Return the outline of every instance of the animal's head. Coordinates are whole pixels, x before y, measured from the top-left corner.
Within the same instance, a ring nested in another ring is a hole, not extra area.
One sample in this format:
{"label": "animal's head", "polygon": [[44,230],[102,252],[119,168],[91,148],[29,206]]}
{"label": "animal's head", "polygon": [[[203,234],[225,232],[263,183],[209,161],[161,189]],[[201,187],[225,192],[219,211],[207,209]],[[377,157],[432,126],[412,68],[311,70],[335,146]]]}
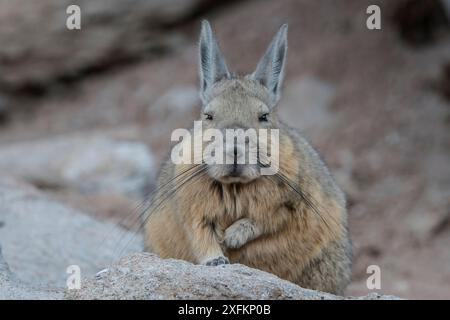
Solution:
{"label": "animal's head", "polygon": [[261,129],[274,129],[279,128],[275,105],[279,101],[287,50],[287,24],[281,27],[258,64],[254,72],[243,77],[234,76],[229,70],[208,21],[203,21],[200,38],[199,53],[200,96],[202,101],[202,121],[204,129],[211,128],[222,130],[224,139],[224,157],[233,160],[224,164],[209,164],[208,172],[211,177],[224,183],[243,183],[251,181],[260,176],[260,165],[251,162],[248,152],[253,149],[248,145],[253,143],[258,149],[262,143],[254,140],[252,136],[245,135],[245,139],[226,139],[226,129],[254,129],[257,133]]}

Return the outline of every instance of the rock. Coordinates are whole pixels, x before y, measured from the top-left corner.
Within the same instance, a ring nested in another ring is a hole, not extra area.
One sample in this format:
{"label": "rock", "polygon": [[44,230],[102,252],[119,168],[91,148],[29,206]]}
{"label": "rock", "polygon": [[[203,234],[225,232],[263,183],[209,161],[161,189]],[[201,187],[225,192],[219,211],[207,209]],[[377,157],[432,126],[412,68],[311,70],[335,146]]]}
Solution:
{"label": "rock", "polygon": [[[225,265],[214,267],[195,265],[182,261],[170,259],[163,260],[152,254],[146,253],[138,253],[124,258],[118,263],[96,277],[82,283],[80,290],[71,290],[66,292],[66,298],[71,299],[284,299],[317,300],[344,299],[342,297],[303,288],[265,272],[237,264]],[[370,294],[369,296],[356,298],[359,299],[395,299],[395,297]]]}
{"label": "rock", "polygon": [[450,2],[447,0],[431,0],[427,1],[413,0],[406,0],[399,3],[397,8],[393,15],[393,21],[398,29],[400,35],[408,44],[416,46],[429,45],[439,38],[443,30],[449,30],[450,24]]}
{"label": "rock", "polygon": [[76,135],[24,143],[20,143],[4,146],[0,151],[0,171],[22,178],[40,187],[53,189],[58,188],[73,188],[80,192],[117,193],[134,196],[141,196],[151,182],[155,174],[153,155],[143,143],[119,140],[100,135]]}
{"label": "rock", "polygon": [[41,288],[26,284],[19,280],[17,278],[9,269],[8,265],[4,260],[2,254],[0,247],[0,300],[11,299],[19,300],[20,299],[60,299],[64,296],[61,290],[53,289]]}
{"label": "rock", "polygon": [[[30,86],[42,86],[62,78],[76,77],[81,73],[93,69],[97,70],[103,67],[129,59],[140,57],[149,52],[172,48],[177,45],[179,36],[174,32],[168,32],[166,27],[188,18],[197,11],[205,0],[151,0],[61,0],[21,1],[20,5],[8,0],[0,0],[0,71],[0,83],[10,89],[14,89]],[[68,5],[77,4],[81,10],[81,30],[68,30],[65,22],[69,16],[66,12]]]}
{"label": "rock", "polygon": [[198,89],[194,86],[181,86],[172,88],[166,92],[153,104],[148,109],[148,114],[149,118],[155,118],[159,120],[159,126],[156,122],[151,128],[150,136],[159,136],[170,137],[171,132],[174,128],[192,126],[192,121],[197,110],[200,110],[201,102],[199,96]]}
{"label": "rock", "polygon": [[287,86],[282,99],[282,108],[280,108],[280,116],[290,125],[310,134],[314,133],[321,128],[326,128],[328,124],[332,121],[334,115],[330,112],[329,108],[336,91],[333,85],[311,76],[304,76],[300,78],[292,80]]}
{"label": "rock", "polygon": [[1,124],[7,120],[10,112],[11,106],[10,108],[10,103],[9,99],[0,92],[0,124]]}
{"label": "rock", "polygon": [[12,274],[6,262],[3,257],[1,250],[1,246],[0,249],[0,283],[2,284],[10,280]]}
{"label": "rock", "polygon": [[[183,261],[173,260],[163,260],[152,254],[146,253],[128,255],[117,264],[101,271],[95,277],[81,282],[81,289],[73,289],[69,290],[37,288],[20,282],[8,271],[6,281],[4,275],[0,272],[0,299],[113,299],[117,300],[132,299],[258,299],[332,300],[350,299],[365,300],[398,300],[396,296],[381,295],[377,293],[371,293],[366,296],[345,298],[322,292],[302,288],[268,273],[236,264],[215,267],[197,266]],[[0,251],[0,269],[3,265],[7,268]]]}
{"label": "rock", "polygon": [[[66,207],[59,203],[48,198],[31,186],[11,180],[1,179],[0,184],[0,241],[2,245],[4,258],[9,264],[11,270],[20,280],[34,284],[42,284],[61,287],[65,285],[68,276],[66,272],[69,265],[77,265],[81,268],[81,277],[87,277],[94,274],[107,266],[123,254],[142,250],[141,237],[131,232],[125,231],[112,223],[98,221],[76,210]],[[2,274],[6,268],[2,266]]]}
{"label": "rock", "polygon": [[191,114],[195,107],[200,107],[201,103],[199,96],[198,89],[193,86],[187,86],[183,87],[176,87],[171,89],[162,95],[149,109],[150,114],[155,114],[161,117],[161,119],[174,121],[178,120],[183,117],[187,114]]}

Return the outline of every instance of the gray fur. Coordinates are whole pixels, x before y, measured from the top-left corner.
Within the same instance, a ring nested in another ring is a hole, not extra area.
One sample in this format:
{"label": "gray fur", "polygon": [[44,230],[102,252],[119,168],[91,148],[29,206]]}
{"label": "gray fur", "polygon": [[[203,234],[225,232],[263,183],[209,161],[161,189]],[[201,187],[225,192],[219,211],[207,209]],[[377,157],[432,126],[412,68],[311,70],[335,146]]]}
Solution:
{"label": "gray fur", "polygon": [[279,30],[277,34],[272,41],[264,55],[259,62],[253,74],[252,74],[250,78],[259,82],[268,89],[271,96],[272,105],[275,105],[278,101],[280,97],[280,90],[284,74],[284,67],[286,59],[287,49],[287,31],[288,27],[285,23]]}
{"label": "gray fur", "polygon": [[203,102],[204,100],[205,93],[216,83],[223,79],[230,78],[230,73],[227,66],[214,35],[210,25],[208,21],[204,20],[202,23],[199,45],[200,49],[199,54],[200,95]]}

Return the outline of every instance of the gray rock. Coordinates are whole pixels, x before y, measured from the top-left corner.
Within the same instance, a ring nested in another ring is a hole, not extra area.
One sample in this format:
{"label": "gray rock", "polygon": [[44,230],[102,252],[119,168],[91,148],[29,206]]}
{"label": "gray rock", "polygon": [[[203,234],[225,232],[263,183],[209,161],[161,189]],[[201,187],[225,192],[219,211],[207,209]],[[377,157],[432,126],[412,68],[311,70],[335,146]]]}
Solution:
{"label": "gray rock", "polygon": [[154,177],[154,158],[146,146],[140,142],[123,141],[99,135],[78,135],[76,136],[62,137],[25,143],[18,143],[2,147],[0,151],[0,171],[22,178],[36,185],[46,188],[73,188],[80,192],[117,193],[128,195],[141,196]]}
{"label": "gray rock", "polygon": [[[193,14],[201,5],[204,0],[80,0],[59,0],[21,1],[19,6],[16,1],[0,0],[0,74],[0,83],[12,88],[19,88],[28,84],[45,85],[61,77],[75,76],[90,68],[99,68],[127,59],[139,57],[153,50],[171,49],[180,35],[163,30],[165,26],[175,23]],[[69,16],[66,12],[68,5],[77,4],[81,9],[81,30],[67,30],[66,21]]]}
{"label": "gray rock", "polygon": [[194,86],[178,86],[170,89],[157,99],[148,109],[148,117],[154,119],[158,119],[160,123],[155,123],[151,128],[150,135],[160,137],[170,137],[172,130],[176,128],[190,127],[191,125],[197,110],[200,110],[201,102],[199,96],[198,89]]}
{"label": "gray rock", "polygon": [[51,200],[30,186],[20,184],[12,180],[0,180],[0,243],[3,249],[3,254],[11,269],[20,279],[29,283],[64,287],[68,277],[67,268],[71,265],[78,265],[81,270],[81,277],[91,276],[111,263],[123,254],[142,250],[141,237],[130,232],[125,231],[111,223],[98,221],[76,210],[66,207],[59,203]]}
{"label": "gray rock", "polygon": [[196,266],[186,262],[175,260],[163,260],[152,254],[144,253],[131,255],[124,258],[117,264],[101,272],[93,278],[82,281],[81,288],[69,290],[37,288],[20,282],[8,270],[6,279],[2,269],[2,265],[8,268],[0,253],[0,299],[123,299],[256,299],[338,300],[345,299],[370,300],[398,300],[395,296],[382,295],[375,293],[360,297],[341,297],[326,293],[305,289],[267,273],[240,265],[225,265],[216,267]]}
{"label": "gray rock", "polygon": [[311,134],[315,133],[321,128],[327,127],[334,116],[329,109],[331,103],[335,95],[336,88],[331,84],[311,76],[306,75],[300,78],[292,80],[286,88],[283,94],[282,108],[280,108],[280,114],[283,120],[294,127]]}
{"label": "gray rock", "polygon": [[199,107],[201,103],[199,96],[198,89],[193,86],[187,86],[183,87],[176,87],[171,89],[163,94],[149,109],[149,113],[152,115],[158,115],[161,119],[175,121],[180,119],[191,113],[195,107]]}
{"label": "gray rock", "polygon": [[24,283],[18,279],[9,269],[9,267],[6,262],[5,263],[0,247],[0,300],[11,299],[19,300],[24,299],[61,299],[63,296],[63,291],[56,289],[41,288]]}
{"label": "gray rock", "polygon": [[10,110],[10,102],[8,98],[0,92],[0,119],[7,116]]}
{"label": "gray rock", "polygon": [[[344,299],[342,297],[303,288],[265,272],[237,264],[216,266],[215,267],[195,265],[182,261],[170,259],[163,260],[152,254],[146,253],[139,253],[124,258],[118,263],[97,277],[82,283],[81,290],[71,290],[66,292],[66,298],[71,299],[284,299],[317,300]],[[396,297],[372,294],[366,297],[360,297],[356,299],[393,299]]]}

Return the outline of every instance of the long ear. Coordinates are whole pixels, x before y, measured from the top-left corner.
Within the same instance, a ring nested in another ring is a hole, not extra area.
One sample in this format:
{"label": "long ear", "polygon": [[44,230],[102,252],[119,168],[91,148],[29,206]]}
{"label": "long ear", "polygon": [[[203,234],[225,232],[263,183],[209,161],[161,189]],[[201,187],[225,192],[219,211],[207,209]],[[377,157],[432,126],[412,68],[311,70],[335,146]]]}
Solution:
{"label": "long ear", "polygon": [[225,78],[229,78],[230,74],[224,59],[221,53],[217,42],[208,21],[204,20],[202,22],[200,38],[200,58],[199,62],[200,66],[199,70],[200,80],[200,97],[205,103],[205,92],[217,82]]}
{"label": "long ear", "polygon": [[287,51],[287,33],[288,25],[284,24],[280,28],[278,32],[272,41],[264,55],[259,62],[255,71],[251,76],[251,78],[258,81],[269,90],[273,104],[277,103],[280,97],[280,90],[283,78],[283,74]]}

